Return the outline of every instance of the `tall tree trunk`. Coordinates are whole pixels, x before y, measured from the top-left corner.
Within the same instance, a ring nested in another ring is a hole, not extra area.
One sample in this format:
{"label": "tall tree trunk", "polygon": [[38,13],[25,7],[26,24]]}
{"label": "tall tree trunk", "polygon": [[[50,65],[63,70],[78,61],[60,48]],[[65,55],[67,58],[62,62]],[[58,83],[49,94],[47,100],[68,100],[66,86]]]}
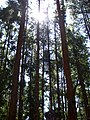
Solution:
{"label": "tall tree trunk", "polygon": [[56,73],[57,85],[57,93],[58,107],[58,116],[59,120],[61,120],[61,116],[60,105],[60,95],[59,82],[59,72],[58,74],[59,70],[58,64],[57,53],[57,45],[56,32],[56,23],[55,21],[54,28],[54,32],[55,46],[55,52],[56,66],[56,71],[57,75]]}
{"label": "tall tree trunk", "polygon": [[[28,49],[31,51],[30,61],[29,66],[29,75],[30,79],[29,84],[28,96],[29,106],[29,119],[34,120],[34,112],[35,108],[34,105],[35,107],[34,103],[35,104],[33,100],[33,96],[32,98],[33,94],[32,91],[33,93],[32,88],[33,85],[31,84],[33,80],[33,72],[32,74],[33,67],[32,69],[33,65],[33,59],[32,61],[33,55],[33,51],[34,47],[33,49],[33,43],[31,41],[31,46],[28,47],[32,49]],[[33,103],[32,104],[32,102],[33,102]]]}
{"label": "tall tree trunk", "polygon": [[[39,21],[38,19],[37,28],[37,48],[36,61],[36,74],[35,87],[35,113],[34,120],[39,120]],[[40,11],[40,0],[38,0],[38,14]]]}
{"label": "tall tree trunk", "polygon": [[77,119],[76,114],[75,99],[73,86],[71,76],[69,62],[68,50],[66,38],[66,35],[64,21],[64,15],[63,15],[59,1],[60,0],[57,0],[57,8],[59,20],[59,24],[61,36],[62,46],[63,61],[64,67],[64,71],[66,79],[67,87],[67,91],[68,105],[68,120],[76,120]]}
{"label": "tall tree trunk", "polygon": [[49,79],[50,91],[50,110],[52,110],[52,89],[51,76],[51,68],[50,55],[50,47],[49,49],[50,45],[49,34],[48,21],[47,23],[47,35],[48,39],[47,37],[48,41],[48,59],[49,71]]}
{"label": "tall tree trunk", "polygon": [[24,55],[24,49],[25,51],[24,46],[25,46],[24,43],[26,42],[23,42],[23,46],[22,55],[22,63],[21,70],[21,74],[20,87],[19,100],[19,107],[18,116],[18,120],[23,120],[22,115],[23,117],[23,102],[24,88],[24,83],[25,85],[24,76],[25,72],[24,67],[25,62]]}
{"label": "tall tree trunk", "polygon": [[[62,105],[62,114],[63,118],[62,116],[63,120],[65,120],[65,113],[64,115],[65,110],[64,103],[65,99],[62,98],[64,98],[64,94],[62,93],[65,93],[64,87],[64,85],[65,87],[64,82],[62,74],[62,71],[61,74],[61,86],[62,90],[61,93]],[[61,68],[61,70],[62,70],[62,69]]]}
{"label": "tall tree trunk", "polygon": [[43,116],[42,120],[44,120],[44,41],[43,43],[43,61],[42,74],[42,112]]}
{"label": "tall tree trunk", "polygon": [[36,64],[36,74],[35,87],[35,119],[33,120],[40,120],[38,119],[39,115],[38,117],[39,113],[39,24],[38,22],[37,29],[37,51]]}
{"label": "tall tree trunk", "polygon": [[[67,97],[66,90],[67,92],[66,87],[66,81],[64,77],[63,70],[62,68],[61,72],[62,70],[61,74],[61,78],[63,81],[64,94],[64,100],[65,106],[64,107],[64,111],[67,112],[67,107],[68,109],[67,102]],[[64,114],[66,120],[67,120],[67,114]]]}
{"label": "tall tree trunk", "polygon": [[19,32],[17,45],[17,49],[16,53],[14,66],[13,75],[12,86],[11,97],[10,101],[9,110],[8,120],[16,120],[17,106],[18,92],[18,84],[19,74],[20,62],[21,54],[21,50],[23,39],[24,26],[25,22],[25,14],[26,8],[25,10],[26,3],[27,2],[23,0],[22,3],[22,9],[21,20]]}
{"label": "tall tree trunk", "polygon": [[[26,2],[26,7],[27,7],[27,9],[26,9],[26,26],[25,26],[25,30],[24,30],[23,47],[22,47],[22,65],[21,65],[21,80],[20,80],[20,93],[19,93],[19,110],[18,110],[18,120],[23,120],[23,96],[24,96],[24,87],[25,87],[25,66],[24,65],[26,64],[26,59],[27,59],[27,56],[25,56],[25,52],[27,53],[27,43],[26,43],[26,40],[25,37],[28,37],[26,36],[26,32],[28,32],[26,31],[27,30],[27,23],[28,23],[28,0],[27,0],[27,2]],[[24,52],[24,51],[26,51]],[[25,56],[25,57],[24,56]]]}

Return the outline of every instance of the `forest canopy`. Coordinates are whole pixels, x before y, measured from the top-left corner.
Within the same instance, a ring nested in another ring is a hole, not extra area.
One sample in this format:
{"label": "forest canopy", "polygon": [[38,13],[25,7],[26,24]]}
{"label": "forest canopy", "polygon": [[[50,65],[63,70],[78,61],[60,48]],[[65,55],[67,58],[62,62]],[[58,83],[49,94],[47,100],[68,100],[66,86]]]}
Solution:
{"label": "forest canopy", "polygon": [[90,120],[90,4],[89,0],[27,0],[6,0],[5,5],[2,0],[1,0],[0,7],[0,120]]}

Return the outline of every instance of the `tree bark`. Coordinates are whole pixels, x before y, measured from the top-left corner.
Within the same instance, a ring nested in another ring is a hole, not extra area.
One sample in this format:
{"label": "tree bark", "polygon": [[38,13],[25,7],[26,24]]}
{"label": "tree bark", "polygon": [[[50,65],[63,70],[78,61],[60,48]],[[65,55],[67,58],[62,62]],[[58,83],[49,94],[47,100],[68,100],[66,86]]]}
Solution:
{"label": "tree bark", "polygon": [[19,100],[19,107],[18,116],[18,120],[23,120],[22,115],[23,117],[23,102],[24,88],[25,81],[24,78],[25,73],[24,66],[25,62],[24,55],[24,51],[25,49],[24,48],[25,44],[24,46],[25,42],[23,42],[23,46],[22,55],[22,63],[21,70],[21,74],[20,87]]}
{"label": "tree bark", "polygon": [[[35,87],[35,111],[34,120],[39,120],[39,48],[40,50],[39,45],[39,21],[38,19],[37,28],[37,48],[36,61],[36,74]],[[40,0],[38,0],[38,14],[40,11]]]}
{"label": "tree bark", "polygon": [[23,40],[23,36],[25,21],[25,10],[26,12],[25,7],[25,1],[22,1],[22,11],[21,20],[19,32],[17,45],[17,49],[16,53],[14,66],[13,75],[12,86],[11,97],[10,101],[9,110],[8,120],[16,120],[17,107],[18,93],[18,85],[19,73],[20,63],[21,53],[21,49]]}
{"label": "tree bark", "polygon": [[73,86],[71,76],[69,62],[68,50],[66,38],[66,35],[64,21],[64,16],[60,7],[61,7],[59,1],[60,0],[57,0],[57,8],[59,20],[59,24],[61,36],[62,46],[62,53],[63,57],[64,71],[66,79],[67,87],[67,92],[68,106],[68,120],[76,120],[77,119],[76,114],[75,99]]}

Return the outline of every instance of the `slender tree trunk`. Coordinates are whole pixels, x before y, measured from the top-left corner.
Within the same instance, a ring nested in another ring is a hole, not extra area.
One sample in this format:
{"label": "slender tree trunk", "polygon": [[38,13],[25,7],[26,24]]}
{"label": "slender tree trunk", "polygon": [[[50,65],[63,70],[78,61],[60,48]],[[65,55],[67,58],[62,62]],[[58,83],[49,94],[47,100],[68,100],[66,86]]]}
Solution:
{"label": "slender tree trunk", "polygon": [[60,95],[59,82],[59,72],[58,74],[59,70],[58,64],[57,53],[57,46],[56,33],[56,24],[55,22],[54,28],[54,32],[55,46],[55,50],[56,64],[56,70],[57,76],[56,74],[57,79],[56,77],[57,81],[57,93],[58,107],[58,116],[59,120],[61,120],[61,116],[60,105]]}
{"label": "slender tree trunk", "polygon": [[35,102],[36,106],[35,111],[35,119],[33,120],[40,120],[38,119],[39,115],[39,24],[38,22],[37,29],[37,55],[36,60],[37,58],[36,63],[36,74],[35,87]]}
{"label": "slender tree trunk", "polygon": [[33,69],[32,66],[32,55],[31,55],[30,68],[30,74],[29,72],[30,76],[29,87],[28,94],[29,108],[29,120],[34,120],[35,118],[35,113],[36,115],[35,111],[36,113],[35,109],[36,107],[35,104],[36,106],[35,102],[35,98],[33,98],[34,94],[33,89],[32,91],[33,86],[32,83],[33,79],[32,70]]}
{"label": "slender tree trunk", "polygon": [[[40,50],[39,45],[39,21],[38,19],[37,28],[37,48],[36,61],[36,74],[35,87],[35,113],[34,120],[39,120],[39,48]],[[40,0],[38,0],[38,14],[40,11]]]}
{"label": "slender tree trunk", "polygon": [[[62,74],[62,71],[61,74],[61,86],[62,90],[61,93],[62,105],[62,114],[63,118],[62,116],[63,120],[65,120],[65,115],[64,114],[65,110],[64,103],[65,99],[64,98],[63,100],[65,91],[64,88],[64,82]],[[61,70],[62,70],[62,69],[61,68]]]}
{"label": "slender tree trunk", "polygon": [[[26,2],[26,7],[27,7],[27,9],[26,9],[26,26],[25,26],[25,29],[23,34],[24,34],[24,39],[23,39],[23,47],[22,47],[22,65],[21,65],[21,80],[20,80],[20,93],[19,93],[19,111],[18,111],[18,120],[23,120],[23,97],[24,97],[25,78],[24,77],[25,77],[25,68],[24,68],[25,66],[24,65],[26,64],[26,59],[27,59],[27,56],[25,56],[25,52],[27,53],[27,44],[26,44],[26,39],[25,38],[26,37],[26,32],[28,32],[26,31],[27,30],[27,23],[28,23],[28,0],[27,0],[27,2]],[[24,51],[26,51],[24,52]],[[25,56],[25,57],[24,56]]]}
{"label": "slender tree trunk", "polygon": [[66,35],[64,21],[64,16],[60,7],[61,7],[59,1],[60,0],[57,0],[57,8],[59,20],[59,24],[61,36],[62,46],[63,61],[64,67],[64,71],[66,79],[67,87],[67,91],[68,105],[68,120],[76,120],[77,119],[76,114],[75,99],[73,86],[71,76],[69,62],[68,54],[68,50],[66,38]]}
{"label": "slender tree trunk", "polygon": [[[64,93],[64,101],[65,105],[64,108],[64,112],[67,112],[67,107],[68,109],[67,103],[67,99],[66,90],[67,92],[66,87],[66,81],[63,74],[63,70],[62,68],[61,77],[63,80],[64,85],[63,83]],[[67,114],[64,114],[65,118],[65,120],[67,120]]]}
{"label": "slender tree trunk", "polygon": [[25,62],[24,55],[24,51],[25,49],[24,48],[25,44],[24,46],[25,42],[23,42],[23,46],[22,55],[22,60],[21,73],[21,77],[20,84],[20,88],[19,101],[19,107],[18,116],[18,120],[23,120],[22,115],[23,117],[23,102],[24,88],[24,83],[25,85],[24,76],[25,72],[24,67]]}
{"label": "slender tree trunk", "polygon": [[22,1],[22,11],[21,20],[19,33],[17,47],[16,55],[15,60],[13,74],[12,86],[11,97],[10,101],[9,110],[8,120],[16,120],[17,106],[18,92],[18,84],[19,74],[20,62],[21,54],[21,50],[23,39],[24,26],[25,22],[25,2],[27,1]]}
{"label": "slender tree trunk", "polygon": [[44,42],[43,44],[43,61],[42,74],[42,112],[43,116],[42,120],[44,120]]}
{"label": "slender tree trunk", "polygon": [[[33,97],[32,84],[31,84],[33,80],[32,68],[33,70],[32,66],[33,68],[33,62],[32,64],[33,59],[32,61],[33,55],[33,44],[32,42],[30,47],[29,45],[29,49],[31,47],[30,51],[31,51],[30,61],[29,66],[29,72],[30,70],[29,75],[30,75],[29,78],[30,76],[29,87],[28,94],[29,108],[29,119],[34,120],[34,109],[35,109],[34,105],[32,105],[35,104],[32,98],[33,98],[32,95]],[[33,104],[32,103],[33,101]]]}
{"label": "slender tree trunk", "polygon": [[31,106],[31,102],[32,104],[31,97],[31,88],[32,76],[32,67],[31,69],[32,65],[32,54],[31,56],[31,60],[29,64],[30,64],[29,69],[30,67],[30,74],[29,72],[30,76],[29,87],[28,93],[29,105],[29,119],[30,119],[34,118],[32,117],[33,115],[31,117],[31,111],[32,113],[31,109],[32,111]]}
{"label": "slender tree trunk", "polygon": [[48,39],[47,37],[48,41],[48,59],[49,71],[49,79],[50,91],[50,110],[52,110],[52,89],[51,76],[51,68],[50,55],[50,47],[49,49],[50,45],[49,34],[48,22],[47,24],[47,35]]}

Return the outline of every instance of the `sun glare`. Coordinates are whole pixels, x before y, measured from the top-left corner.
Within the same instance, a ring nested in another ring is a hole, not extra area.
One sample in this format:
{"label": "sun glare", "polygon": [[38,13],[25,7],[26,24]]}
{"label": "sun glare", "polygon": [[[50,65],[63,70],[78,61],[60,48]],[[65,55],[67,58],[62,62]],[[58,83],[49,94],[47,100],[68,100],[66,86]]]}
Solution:
{"label": "sun glare", "polygon": [[7,5],[6,4],[7,0],[0,0],[0,6],[6,7]]}
{"label": "sun glare", "polygon": [[29,5],[31,9],[30,10],[31,14],[30,15],[36,20],[34,21],[39,21],[41,23],[46,20],[46,13],[47,5],[48,5],[45,1],[41,1],[40,4],[42,4],[40,7],[40,13],[38,10],[38,4],[35,0],[34,2],[33,0],[32,5],[29,1]]}
{"label": "sun glare", "polygon": [[40,12],[42,11],[39,12],[35,10],[33,12],[33,16],[36,22],[37,21],[41,22],[45,21],[45,17],[46,19],[45,14],[46,13]]}

